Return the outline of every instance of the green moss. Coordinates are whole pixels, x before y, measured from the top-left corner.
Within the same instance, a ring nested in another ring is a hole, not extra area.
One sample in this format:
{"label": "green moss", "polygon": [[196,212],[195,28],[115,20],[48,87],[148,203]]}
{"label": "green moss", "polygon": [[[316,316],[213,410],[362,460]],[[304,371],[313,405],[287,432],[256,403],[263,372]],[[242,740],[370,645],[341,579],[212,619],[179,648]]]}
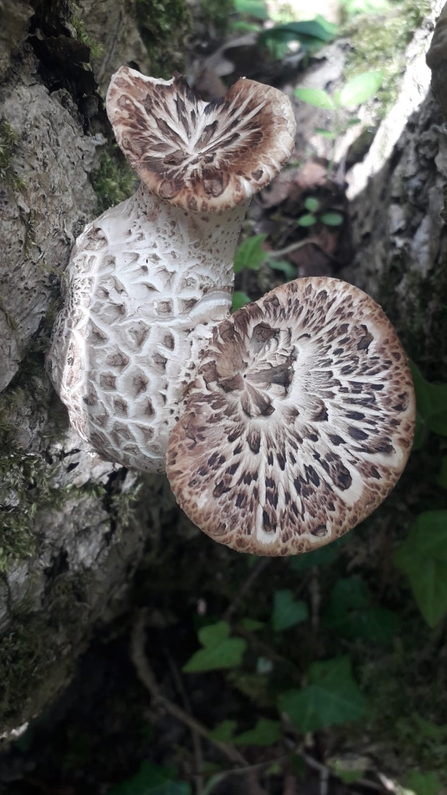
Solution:
{"label": "green moss", "polygon": [[15,172],[13,162],[14,147],[17,140],[17,134],[7,121],[0,121],[0,182],[4,182],[18,192],[22,191],[24,187],[23,181]]}
{"label": "green moss", "polygon": [[81,9],[75,4],[71,2],[70,6],[72,13],[71,19],[70,21],[76,32],[78,40],[85,44],[89,47],[91,59],[101,58],[104,52],[104,47],[99,43],[92,39],[86,31],[84,22],[80,17]]}
{"label": "green moss", "polygon": [[379,15],[368,15],[355,20],[355,29],[351,24],[345,32],[349,36],[352,49],[348,57],[346,76],[348,78],[365,71],[376,70],[384,70],[384,79],[378,94],[380,105],[380,116],[384,117],[396,99],[398,91],[398,79],[405,67],[404,53],[416,30],[430,10],[431,6],[430,0],[404,0],[395,4],[392,10]]}
{"label": "green moss", "polygon": [[93,187],[98,198],[98,211],[103,212],[110,207],[119,203],[127,198],[134,192],[136,184],[136,178],[134,173],[116,145],[112,145],[102,153],[99,169],[95,170],[90,173],[90,179]]}
{"label": "green moss", "polygon": [[[371,710],[367,729],[370,737],[384,748],[396,749],[399,754],[402,769],[419,766],[424,770],[435,770],[445,778],[445,760],[447,749],[447,734],[441,730],[437,732],[435,727],[445,727],[447,677],[445,661],[446,651],[441,639],[442,631],[429,629],[418,615],[407,608],[404,627],[402,632],[403,642],[399,638],[390,654],[383,653],[364,665],[361,670],[362,685],[370,698]],[[425,731],[421,719],[433,725],[433,731]]]}
{"label": "green moss", "polygon": [[231,25],[231,15],[235,10],[233,0],[201,0],[201,16],[207,29],[214,29],[218,36],[224,38],[229,32]]}
{"label": "green moss", "polygon": [[[38,713],[66,681],[71,663],[70,655],[63,663],[58,644],[63,636],[65,647],[71,646],[77,655],[85,638],[85,628],[89,623],[84,614],[90,612],[88,600],[90,574],[83,571],[69,576],[56,578],[46,602],[46,610],[39,614],[13,614],[12,629],[2,635],[0,657],[0,723],[15,726],[17,719],[26,720]],[[55,630],[61,624],[61,631]]]}
{"label": "green moss", "polygon": [[165,78],[170,78],[173,71],[184,69],[184,60],[185,40],[191,32],[192,26],[191,15],[184,0],[136,0],[136,11],[137,23],[144,43],[151,59],[151,67],[153,75]]}

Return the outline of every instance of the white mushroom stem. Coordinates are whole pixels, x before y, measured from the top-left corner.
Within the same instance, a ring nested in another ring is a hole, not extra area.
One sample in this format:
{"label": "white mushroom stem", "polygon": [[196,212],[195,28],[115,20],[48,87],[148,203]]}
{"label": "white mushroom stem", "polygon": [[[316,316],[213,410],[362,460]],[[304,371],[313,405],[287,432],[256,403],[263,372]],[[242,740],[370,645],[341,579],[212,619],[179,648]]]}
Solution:
{"label": "white mushroom stem", "polygon": [[198,98],[180,75],[169,81],[146,77],[124,66],[112,78],[107,97],[107,110],[119,145],[143,183],[134,196],[96,219],[78,239],[67,270],[65,305],[55,325],[49,359],[52,381],[69,411],[71,423],[102,457],[139,470],[164,472],[168,438],[181,413],[188,386],[195,375],[196,364],[212,335],[212,329],[229,314],[233,282],[233,260],[243,218],[251,197],[270,182],[293,151],[295,122],[290,102],[281,91],[247,80],[239,80],[222,100],[207,103]]}
{"label": "white mushroom stem", "polygon": [[178,419],[186,386],[195,374],[195,366],[204,342],[210,338],[213,326],[228,315],[231,304],[234,254],[248,202],[220,213],[192,213],[162,201],[141,185],[134,196],[107,211],[87,228],[77,241],[69,266],[66,292],[73,304],[70,312],[64,314],[54,332],[50,362],[52,379],[62,399],[67,405],[72,423],[83,438],[92,442],[105,458],[116,460],[119,448],[121,464],[150,471],[163,471],[169,434]]}

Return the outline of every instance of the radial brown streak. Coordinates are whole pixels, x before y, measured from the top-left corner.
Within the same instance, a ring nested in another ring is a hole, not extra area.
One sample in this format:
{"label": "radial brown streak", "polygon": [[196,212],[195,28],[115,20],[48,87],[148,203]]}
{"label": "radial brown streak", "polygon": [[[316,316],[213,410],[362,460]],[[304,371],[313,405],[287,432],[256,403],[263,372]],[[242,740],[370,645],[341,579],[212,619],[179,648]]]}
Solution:
{"label": "radial brown streak", "polygon": [[[283,286],[223,322],[214,333],[210,348],[204,355],[188,400],[185,414],[174,430],[168,452],[168,472],[179,504],[204,531],[239,550],[264,555],[296,554],[324,544],[355,526],[375,508],[397,482],[409,452],[415,412],[414,395],[406,359],[389,321],[373,300],[355,288],[333,279],[311,278],[296,281]],[[180,460],[183,468],[199,466],[209,451],[204,435],[195,447],[192,462],[185,444],[188,416],[195,413],[201,394],[219,394],[228,404],[225,423],[216,424],[212,442],[218,451],[229,445],[238,468],[218,465],[211,496],[202,482],[197,497],[185,485],[187,476],[171,478],[171,470]]]}

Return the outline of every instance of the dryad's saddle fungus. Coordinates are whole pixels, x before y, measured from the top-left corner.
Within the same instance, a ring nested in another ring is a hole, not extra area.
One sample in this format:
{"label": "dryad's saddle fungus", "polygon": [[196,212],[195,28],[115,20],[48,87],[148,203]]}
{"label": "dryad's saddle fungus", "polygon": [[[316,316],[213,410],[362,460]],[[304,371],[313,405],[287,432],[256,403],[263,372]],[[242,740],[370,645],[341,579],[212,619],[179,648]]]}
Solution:
{"label": "dryad's saddle fungus", "polygon": [[139,470],[167,472],[176,499],[192,520],[211,537],[240,551],[266,555],[297,554],[329,542],[355,526],[380,503],[399,479],[411,449],[415,410],[412,382],[404,353],[392,327],[378,305],[358,289],[333,279],[317,278],[294,280],[230,316],[234,254],[244,214],[251,196],[269,182],[292,153],[295,125],[291,104],[281,91],[246,80],[239,80],[221,101],[206,103],[199,99],[180,76],[168,81],[150,78],[123,66],[112,79],[106,105],[118,142],[142,181],[135,195],[91,223],[76,242],[66,275],[65,306],[56,322],[49,358],[50,374],[77,431],[104,458]]}
{"label": "dryad's saddle fungus", "polygon": [[309,551],[333,540],[354,527],[380,504],[399,479],[409,455],[414,430],[415,406],[413,387],[406,357],[392,326],[379,306],[360,289],[330,278],[302,278],[275,289],[257,302],[243,308],[217,326],[188,393],[187,405],[168,442],[167,473],[178,503],[200,528],[217,540],[240,551],[263,555],[286,555]]}
{"label": "dryad's saddle fungus", "polygon": [[222,100],[207,103],[200,100],[181,76],[168,81],[147,77],[124,66],[112,78],[107,97],[107,108],[118,142],[143,182],[133,197],[109,210],[88,226],[76,242],[67,271],[64,308],[56,322],[49,358],[50,374],[78,433],[104,458],[136,469],[163,472],[169,433],[178,418],[186,386],[193,376],[199,352],[210,335],[212,325],[227,316],[231,306],[234,254],[249,199],[271,180],[292,153],[296,125],[290,102],[281,91],[247,80],[239,80]]}

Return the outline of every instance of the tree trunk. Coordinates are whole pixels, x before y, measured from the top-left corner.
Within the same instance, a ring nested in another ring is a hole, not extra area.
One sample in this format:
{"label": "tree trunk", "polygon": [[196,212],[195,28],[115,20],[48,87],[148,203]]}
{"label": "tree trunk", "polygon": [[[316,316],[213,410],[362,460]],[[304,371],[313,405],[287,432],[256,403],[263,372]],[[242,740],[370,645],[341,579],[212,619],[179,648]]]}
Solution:
{"label": "tree trunk", "polygon": [[[0,341],[2,353],[0,411],[0,737],[35,715],[69,681],[74,662],[87,645],[95,622],[111,620],[124,607],[129,583],[153,527],[137,493],[137,475],[97,458],[68,426],[66,411],[56,396],[45,373],[44,358],[54,317],[60,305],[60,280],[76,236],[98,212],[98,198],[88,177],[98,166],[110,132],[95,77],[106,87],[111,75],[132,54],[145,69],[150,62],[135,22],[135,2],[84,0],[85,23],[74,17],[66,0],[42,3],[10,0],[3,4],[0,62],[0,207]],[[163,511],[164,480],[146,478],[143,499]],[[114,166],[112,149],[104,181],[119,180],[119,167]],[[89,30],[95,38],[95,74],[89,68]]]}

